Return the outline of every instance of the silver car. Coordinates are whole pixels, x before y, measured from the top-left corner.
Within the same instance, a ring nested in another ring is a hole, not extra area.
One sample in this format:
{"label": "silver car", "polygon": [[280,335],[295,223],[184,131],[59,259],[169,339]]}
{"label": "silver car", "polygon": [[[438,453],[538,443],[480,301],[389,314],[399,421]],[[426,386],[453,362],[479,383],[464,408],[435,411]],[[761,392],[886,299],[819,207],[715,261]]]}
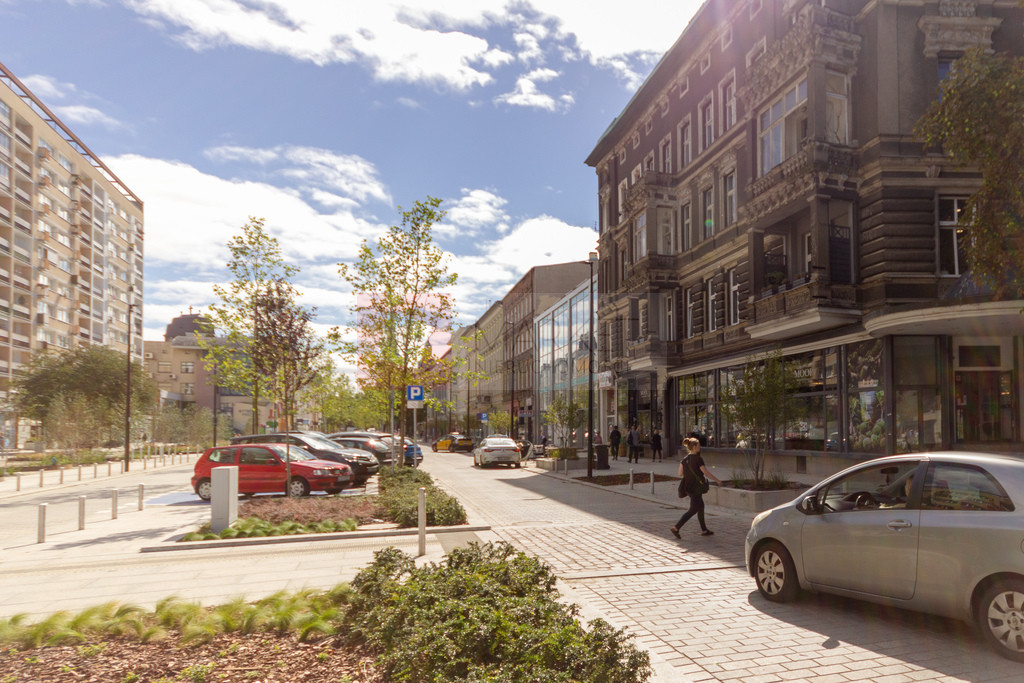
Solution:
{"label": "silver car", "polygon": [[753,521],[745,543],[746,565],[762,596],[780,603],[794,598],[801,589],[831,593],[973,622],[987,641],[1002,655],[1024,662],[1024,460],[1008,456],[943,452],[890,456],[862,463],[828,478],[789,503],[759,514]]}
{"label": "silver car", "polygon": [[500,436],[491,436],[482,439],[474,452],[474,464],[482,467],[486,467],[491,464],[505,464],[520,468],[522,460],[522,454],[518,445],[512,438]]}

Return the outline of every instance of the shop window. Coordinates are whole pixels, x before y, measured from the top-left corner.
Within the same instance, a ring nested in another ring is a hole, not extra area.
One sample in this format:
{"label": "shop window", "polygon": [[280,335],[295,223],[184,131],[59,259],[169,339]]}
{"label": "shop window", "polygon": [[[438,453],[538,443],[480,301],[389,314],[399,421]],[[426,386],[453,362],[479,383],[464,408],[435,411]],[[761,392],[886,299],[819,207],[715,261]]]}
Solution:
{"label": "shop window", "polygon": [[963,223],[964,217],[963,213],[966,205],[967,199],[963,197],[939,197],[938,243],[939,275],[962,275],[967,269],[965,250],[967,238],[966,227]]}

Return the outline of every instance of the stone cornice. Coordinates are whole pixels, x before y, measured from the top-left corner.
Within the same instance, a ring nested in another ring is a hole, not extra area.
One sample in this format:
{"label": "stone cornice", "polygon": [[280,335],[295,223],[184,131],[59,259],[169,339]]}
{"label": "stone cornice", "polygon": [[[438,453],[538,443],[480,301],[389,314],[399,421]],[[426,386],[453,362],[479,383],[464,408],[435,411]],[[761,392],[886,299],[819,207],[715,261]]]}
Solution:
{"label": "stone cornice", "polygon": [[942,53],[961,53],[969,49],[979,47],[983,48],[988,52],[992,52],[992,34],[1002,21],[1000,18],[987,18],[971,16],[943,16],[925,15],[920,18],[918,25],[925,36],[924,54],[928,57],[936,57]]}

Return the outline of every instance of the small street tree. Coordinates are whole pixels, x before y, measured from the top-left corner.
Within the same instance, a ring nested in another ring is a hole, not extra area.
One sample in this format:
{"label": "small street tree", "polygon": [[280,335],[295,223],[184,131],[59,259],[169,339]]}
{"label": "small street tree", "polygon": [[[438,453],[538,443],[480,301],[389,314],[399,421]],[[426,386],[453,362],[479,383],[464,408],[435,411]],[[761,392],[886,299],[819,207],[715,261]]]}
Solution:
{"label": "small street tree", "polygon": [[749,464],[755,488],[763,488],[765,480],[765,467],[767,452],[773,448],[777,429],[783,428],[787,419],[794,416],[794,404],[791,398],[799,383],[792,369],[785,364],[780,348],[760,358],[750,358],[743,367],[740,375],[722,387],[722,407],[728,418],[739,429],[750,450]]}
{"label": "small street tree", "polygon": [[969,200],[957,219],[965,227],[966,251],[972,273],[995,290],[1016,296],[1024,291],[1024,206],[1024,59],[1007,54],[987,54],[981,49],[972,49],[956,60],[954,67],[941,84],[941,98],[933,104],[918,124],[917,131],[930,146],[939,146],[960,165],[978,168],[982,177],[981,187]]}
{"label": "small street tree", "polygon": [[263,295],[272,281],[288,282],[300,269],[284,262],[278,241],[266,232],[263,218],[250,217],[248,222],[228,243],[231,257],[226,266],[234,278],[226,287],[215,285],[214,292],[221,302],[210,305],[207,326],[196,335],[197,343],[204,352],[203,363],[209,372],[215,373],[221,385],[239,392],[248,392],[252,395],[253,434],[259,431],[259,399],[267,379],[266,373],[252,361],[259,355],[254,347],[259,333],[256,308],[259,297]]}
{"label": "small street tree", "polygon": [[451,363],[434,355],[429,341],[436,332],[448,330],[454,317],[452,297],[448,290],[456,284],[457,275],[448,273],[446,256],[432,241],[431,228],[446,215],[439,208],[441,200],[429,196],[424,202],[417,201],[411,210],[400,211],[401,225],[390,227],[385,235],[372,244],[364,240],[355,263],[339,263],[339,275],[351,286],[357,300],[352,309],[354,320],[346,337],[337,329],[332,336],[345,358],[359,367],[358,383],[364,391],[375,390],[399,399],[394,412],[401,417],[406,414],[404,387],[408,385],[432,386],[448,381],[451,371]]}
{"label": "small street tree", "polygon": [[571,439],[572,432],[582,426],[585,420],[585,411],[583,406],[574,400],[567,398],[561,394],[557,394],[543,414],[543,419],[546,424],[552,425],[555,433],[555,441],[562,447],[567,447]]}
{"label": "small street tree", "polygon": [[491,406],[488,415],[488,421],[489,425],[494,432],[498,434],[506,434],[515,438],[509,431],[512,423],[511,417],[508,412],[497,407]]}

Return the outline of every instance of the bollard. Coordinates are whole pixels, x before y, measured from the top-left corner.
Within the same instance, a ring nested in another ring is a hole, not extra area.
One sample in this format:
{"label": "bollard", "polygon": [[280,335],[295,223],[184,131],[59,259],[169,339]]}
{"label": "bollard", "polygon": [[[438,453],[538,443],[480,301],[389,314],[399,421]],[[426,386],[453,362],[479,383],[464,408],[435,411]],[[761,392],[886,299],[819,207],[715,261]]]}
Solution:
{"label": "bollard", "polygon": [[60,468],[59,475],[59,483],[62,484],[64,483],[64,472],[66,468],[65,466],[61,466]]}
{"label": "bollard", "polygon": [[565,459],[564,460],[564,472],[566,476],[568,476],[569,470],[569,463],[567,458]]}
{"label": "bollard", "polygon": [[143,468],[145,471],[148,467],[148,458],[143,458]]}
{"label": "bollard", "polygon": [[654,471],[651,471],[650,488],[650,493],[653,495],[655,492],[655,482]]}
{"label": "bollard", "polygon": [[107,460],[108,468],[108,475],[106,476],[110,477],[112,474],[112,461]]}
{"label": "bollard", "polygon": [[39,487],[41,488],[43,487],[44,479],[44,471],[45,471],[42,467],[39,472]]}
{"label": "bollard", "polygon": [[98,476],[98,463],[94,463],[94,478],[95,480]]}
{"label": "bollard", "polygon": [[144,509],[144,484],[139,483],[138,488],[138,510],[141,511]]}
{"label": "bollard", "polygon": [[45,542],[46,509],[48,504],[46,503],[40,503],[38,510],[38,523],[37,542],[41,543]]}
{"label": "bollard", "polygon": [[16,476],[16,491],[20,491],[21,489],[21,483],[22,473],[17,471]]}
{"label": "bollard", "polygon": [[112,492],[112,519],[117,519],[118,515],[118,492],[115,488]]}
{"label": "bollard", "polygon": [[82,479],[82,466],[81,464],[77,466],[78,474],[78,480],[81,481]]}
{"label": "bollard", "polygon": [[634,470],[630,468],[629,473],[629,484],[630,490],[634,490]]}
{"label": "bollard", "polygon": [[426,511],[425,488],[420,486],[418,496],[418,556],[421,557],[426,554]]}
{"label": "bollard", "polygon": [[85,526],[86,495],[80,495],[78,501],[78,530],[84,530]]}
{"label": "bollard", "polygon": [[125,471],[125,463],[123,460],[119,460],[119,473],[124,475]]}

